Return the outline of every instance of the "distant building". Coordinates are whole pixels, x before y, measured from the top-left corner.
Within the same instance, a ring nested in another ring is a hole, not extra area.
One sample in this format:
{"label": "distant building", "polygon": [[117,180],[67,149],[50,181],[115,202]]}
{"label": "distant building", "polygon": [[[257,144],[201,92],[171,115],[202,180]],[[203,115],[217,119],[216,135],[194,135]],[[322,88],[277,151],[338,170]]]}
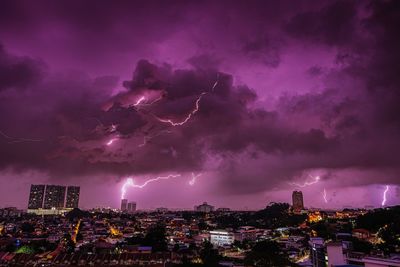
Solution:
{"label": "distant building", "polygon": [[299,212],[304,209],[303,196],[302,192],[300,191],[293,191],[292,195],[293,211],[298,212]]}
{"label": "distant building", "polygon": [[129,202],[127,205],[127,211],[130,213],[132,213],[136,211],[136,202]]}
{"label": "distant building", "polygon": [[67,208],[78,208],[79,202],[80,191],[80,187],[78,186],[68,186],[67,189],[66,205],[64,206]]}
{"label": "distant building", "polygon": [[64,208],[64,207],[66,188],[65,186],[53,185],[47,185],[46,187],[44,201],[43,208],[46,209],[51,209]]}
{"label": "distant building", "polygon": [[155,211],[160,213],[164,213],[168,212],[168,208],[160,207],[161,208],[156,208],[156,210]]}
{"label": "distant building", "polygon": [[234,234],[225,230],[216,230],[214,231],[210,231],[210,243],[216,246],[220,246],[231,245],[234,241]]}
{"label": "distant building", "polygon": [[309,244],[310,246],[310,256],[311,262],[313,267],[325,267],[326,265],[325,256],[325,252],[324,239],[319,237],[315,237],[317,238],[310,238]]}
{"label": "distant building", "polygon": [[331,242],[327,244],[328,266],[342,266],[346,264],[347,264],[346,256],[344,252],[342,242]]}
{"label": "distant building", "polygon": [[43,203],[45,191],[45,185],[33,185],[32,183],[30,191],[28,206],[28,209],[38,209],[43,208]]}
{"label": "distant building", "polygon": [[234,235],[235,236],[235,240],[242,242],[245,240],[251,241],[255,241],[257,238],[258,231],[255,227],[249,226],[242,226],[238,228]]}
{"label": "distant building", "polygon": [[219,208],[215,211],[220,212],[229,212],[232,210],[230,208],[226,208],[220,207],[222,208]]}
{"label": "distant building", "polygon": [[121,202],[121,211],[127,211],[128,200],[126,199],[122,199]]}
{"label": "distant building", "polygon": [[209,205],[207,202],[204,202],[204,203],[198,206],[195,206],[195,211],[202,212],[208,212],[206,213],[214,211],[214,206]]}

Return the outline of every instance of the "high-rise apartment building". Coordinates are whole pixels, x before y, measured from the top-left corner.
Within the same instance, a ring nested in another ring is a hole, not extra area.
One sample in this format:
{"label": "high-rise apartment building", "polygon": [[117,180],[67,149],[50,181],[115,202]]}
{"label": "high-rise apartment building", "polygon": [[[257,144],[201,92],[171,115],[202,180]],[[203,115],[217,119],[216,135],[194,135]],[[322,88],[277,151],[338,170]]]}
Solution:
{"label": "high-rise apartment building", "polygon": [[43,203],[45,191],[45,185],[33,185],[32,183],[30,191],[28,206],[28,209],[38,209],[43,207]]}
{"label": "high-rise apartment building", "polygon": [[293,210],[296,212],[298,212],[304,209],[303,196],[302,192],[300,191],[293,191],[292,196]]}
{"label": "high-rise apartment building", "polygon": [[121,211],[127,211],[128,201],[127,199],[122,199],[121,202]]}
{"label": "high-rise apartment building", "polygon": [[64,208],[65,196],[66,188],[65,186],[53,185],[48,185],[46,186],[43,209],[62,208]]}
{"label": "high-rise apartment building", "polygon": [[68,208],[78,208],[79,202],[80,191],[80,187],[78,186],[68,186],[67,189],[67,194],[65,207]]}
{"label": "high-rise apartment building", "polygon": [[130,213],[132,213],[136,211],[136,202],[129,202],[127,205],[127,211]]}

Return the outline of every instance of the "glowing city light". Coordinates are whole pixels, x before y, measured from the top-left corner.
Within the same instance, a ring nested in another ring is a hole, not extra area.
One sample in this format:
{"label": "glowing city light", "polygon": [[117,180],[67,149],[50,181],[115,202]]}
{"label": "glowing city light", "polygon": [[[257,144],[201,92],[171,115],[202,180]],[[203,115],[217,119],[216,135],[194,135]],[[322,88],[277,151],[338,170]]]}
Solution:
{"label": "glowing city light", "polygon": [[302,184],[293,182],[289,183],[291,185],[303,188],[304,187],[305,187],[318,183],[320,181],[320,177],[318,176],[312,177],[314,176],[309,175],[312,180],[307,180],[303,183]]}
{"label": "glowing city light", "polygon": [[179,174],[177,174],[175,175],[161,176],[147,180],[142,184],[135,184],[135,183],[133,179],[134,178],[128,177],[123,185],[122,184],[121,191],[121,199],[124,199],[126,195],[127,189],[128,187],[139,188],[141,189],[148,185],[149,183],[158,181],[163,180],[167,180],[171,178],[174,178],[182,176]]}
{"label": "glowing city light", "polygon": [[389,185],[386,185],[385,189],[382,196],[382,201],[381,205],[382,207],[386,205],[387,197],[387,193],[389,190]]}
{"label": "glowing city light", "polygon": [[190,174],[192,175],[192,179],[189,181],[189,185],[193,186],[196,182],[196,179],[202,175],[201,173],[196,175],[194,173]]}

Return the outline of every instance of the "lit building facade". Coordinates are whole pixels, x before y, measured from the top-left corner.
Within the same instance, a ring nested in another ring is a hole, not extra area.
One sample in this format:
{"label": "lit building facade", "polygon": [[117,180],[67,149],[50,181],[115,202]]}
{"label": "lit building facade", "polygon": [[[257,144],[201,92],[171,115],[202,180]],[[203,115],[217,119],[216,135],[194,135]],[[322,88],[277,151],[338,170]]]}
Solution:
{"label": "lit building facade", "polygon": [[79,186],[68,186],[67,189],[67,194],[65,207],[68,208],[78,208],[79,204],[80,188]]}
{"label": "lit building facade", "polygon": [[45,191],[45,185],[33,185],[32,183],[30,191],[28,206],[28,209],[39,209],[43,207],[43,203]]}
{"label": "lit building facade", "polygon": [[213,231],[210,231],[210,243],[216,246],[218,246],[231,245],[234,241],[234,234],[230,232],[223,230],[217,230]]}
{"label": "lit building facade", "polygon": [[47,185],[46,187],[44,201],[43,208],[46,209],[51,209],[64,208],[65,198],[66,188],[65,186],[53,185]]}

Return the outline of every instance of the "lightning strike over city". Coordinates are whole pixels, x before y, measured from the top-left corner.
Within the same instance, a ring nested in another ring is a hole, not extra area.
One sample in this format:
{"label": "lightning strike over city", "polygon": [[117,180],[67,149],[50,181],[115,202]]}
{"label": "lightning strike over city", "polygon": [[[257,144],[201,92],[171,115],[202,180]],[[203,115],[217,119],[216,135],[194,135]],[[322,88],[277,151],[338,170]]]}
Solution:
{"label": "lightning strike over city", "polygon": [[163,180],[168,180],[172,178],[176,178],[182,176],[179,174],[174,174],[176,175],[171,174],[167,176],[161,176],[154,178],[146,180],[144,183],[140,184],[135,184],[134,179],[130,177],[126,179],[125,183],[122,185],[121,190],[121,199],[125,199],[127,190],[129,187],[138,188],[142,189],[150,183],[151,183]]}
{"label": "lightning strike over city", "polygon": [[345,266],[374,264],[381,267],[400,266],[400,228],[400,157],[396,156],[400,150],[400,0],[256,0],[152,1],[70,0],[2,0],[0,8],[0,266],[52,266],[57,267],[130,265],[162,267],[279,266]]}
{"label": "lightning strike over city", "polygon": [[315,176],[315,177],[310,175],[309,176],[311,179],[312,180],[308,179],[303,183],[290,182],[289,184],[294,186],[303,188],[309,186],[313,185],[319,182],[320,181],[320,177],[319,176]]}
{"label": "lightning strike over city", "polygon": [[385,188],[384,192],[383,190],[382,199],[381,205],[383,208],[386,204],[387,200],[387,194],[389,190],[390,186],[389,188],[389,185],[386,185]]}
{"label": "lightning strike over city", "polygon": [[189,182],[190,187],[191,186],[194,186],[198,177],[200,177],[202,174],[201,173],[196,175],[193,173],[192,172],[191,177],[192,177]]}

